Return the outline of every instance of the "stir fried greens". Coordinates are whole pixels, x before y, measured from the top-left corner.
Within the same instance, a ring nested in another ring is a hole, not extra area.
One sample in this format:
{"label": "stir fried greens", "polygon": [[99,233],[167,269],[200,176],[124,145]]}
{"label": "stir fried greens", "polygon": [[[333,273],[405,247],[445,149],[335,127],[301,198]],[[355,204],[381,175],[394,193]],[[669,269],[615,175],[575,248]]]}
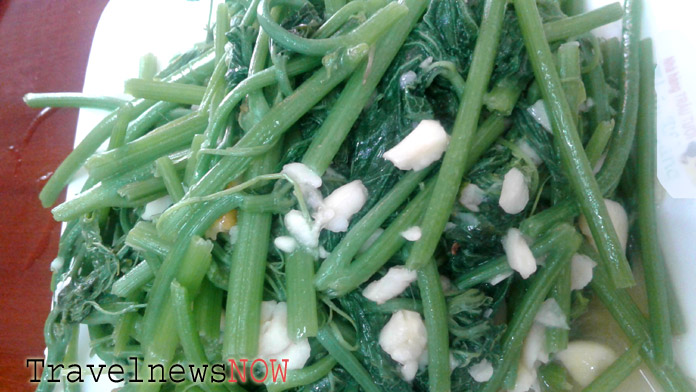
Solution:
{"label": "stir fried greens", "polygon": [[[640,41],[640,0],[628,0],[583,14],[581,1],[536,0],[352,0],[228,0],[218,6],[206,39],[156,74],[153,56],[143,57],[140,77],[125,82],[133,101],[68,94],[27,94],[28,105],[93,107],[112,110],[61,165],[39,195],[44,206],[51,207],[78,168],[85,166],[90,176],[81,194],[53,208],[54,218],[67,223],[52,270],[55,294],[45,330],[49,365],[75,362],[79,325],[88,325],[91,350],[108,363],[122,365],[128,375],[122,391],[194,390],[215,391],[459,391],[612,389],[644,362],[664,390],[693,390],[673,360],[670,338],[680,327],[654,232],[655,101],[651,41]],[[568,364],[571,348],[584,344],[576,320],[585,316],[595,298],[602,302],[624,332],[631,348],[590,384]],[[642,255],[650,312],[647,319],[625,289],[635,283],[626,253]],[[254,358],[286,361],[282,379],[263,377],[263,368],[237,368]],[[623,41],[598,39],[590,30],[623,17]],[[222,365],[224,378],[200,380],[193,367]],[[37,390],[50,391],[59,377],[46,367]],[[161,366],[162,380],[131,381],[154,366]],[[629,235],[629,224],[638,219],[638,235]],[[181,380],[171,374],[176,365],[184,369]],[[624,185],[638,181],[640,191]],[[107,151],[96,150],[109,139]]]}

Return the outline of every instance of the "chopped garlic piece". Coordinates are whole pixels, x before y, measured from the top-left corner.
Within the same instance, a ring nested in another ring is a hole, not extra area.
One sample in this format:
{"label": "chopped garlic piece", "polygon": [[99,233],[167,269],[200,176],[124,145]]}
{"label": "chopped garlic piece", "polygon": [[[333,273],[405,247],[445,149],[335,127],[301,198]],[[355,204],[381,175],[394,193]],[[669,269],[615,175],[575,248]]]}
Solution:
{"label": "chopped garlic piece", "polygon": [[401,170],[413,170],[418,171],[424,169],[434,162],[440,159],[442,155],[445,151],[449,142],[449,137],[439,121],[433,120],[422,120],[415,129],[400,142],[389,150],[383,154],[383,158],[392,162],[395,166]]}
{"label": "chopped garlic piece", "polygon": [[409,285],[417,279],[417,272],[403,267],[391,267],[388,271],[381,279],[372,282],[363,290],[363,294],[366,298],[379,304],[383,303],[390,299],[394,298],[401,294]]}
{"label": "chopped garlic piece", "polygon": [[536,271],[537,267],[536,260],[532,252],[522,234],[517,228],[511,228],[508,231],[502,242],[505,253],[507,257],[507,260],[511,268],[519,273],[523,279],[526,279]]}
{"label": "chopped garlic piece", "polygon": [[490,285],[494,286],[505,280],[514,274],[511,272],[507,272],[509,273],[499,274],[493,277],[489,282]]}
{"label": "chopped garlic piece", "polygon": [[575,254],[571,260],[571,290],[581,290],[587,286],[591,282],[593,275],[593,268],[596,267],[597,263],[587,256],[582,254]]}
{"label": "chopped garlic piece", "polygon": [[565,314],[555,299],[549,298],[541,306],[535,317],[536,322],[546,327],[569,329]]}
{"label": "chopped garlic piece", "polygon": [[561,361],[575,381],[583,387],[588,385],[616,360],[617,356],[613,350],[602,344],[590,341],[574,341],[568,343],[567,348],[556,355],[556,358]]}
{"label": "chopped garlic piece", "polygon": [[273,358],[279,361],[282,359],[289,359],[287,370],[296,369],[302,369],[310,356],[310,347],[307,339],[303,339],[297,342],[292,342],[288,336],[287,323],[287,306],[285,302],[267,301],[263,301],[261,308],[261,320],[259,336],[259,346],[258,355],[262,358]]}
{"label": "chopped garlic piece", "polygon": [[499,201],[500,206],[507,214],[517,214],[523,211],[529,201],[529,191],[524,174],[518,169],[513,167],[505,174]]}
{"label": "chopped garlic piece", "polygon": [[446,294],[451,293],[455,291],[455,288],[450,279],[444,275],[440,275],[439,277],[441,286],[444,294],[445,293]]}
{"label": "chopped garlic piece", "polygon": [[528,369],[536,369],[537,362],[546,363],[549,361],[549,355],[546,349],[546,328],[542,325],[535,322],[528,333],[524,340],[522,351],[521,360],[522,364]]}
{"label": "chopped garlic piece", "polygon": [[406,381],[412,381],[415,377],[418,367],[420,357],[426,349],[427,341],[427,332],[423,321],[419,313],[407,310],[399,310],[394,314],[380,332],[379,343],[382,349],[389,354],[391,358],[402,365],[401,371],[403,376]]}
{"label": "chopped garlic piece", "polygon": [[309,167],[301,163],[294,162],[284,165],[281,173],[286,175],[299,186],[305,201],[309,207],[315,210],[323,203],[323,197],[319,189],[322,185],[322,178]]}
{"label": "chopped garlic piece", "polygon": [[490,380],[493,374],[494,370],[492,364],[487,360],[485,359],[480,362],[469,367],[468,372],[471,376],[476,382],[481,383],[486,382]]}
{"label": "chopped garlic piece", "polygon": [[311,224],[299,210],[292,210],[285,215],[284,220],[285,225],[288,231],[297,241],[301,245],[311,248],[317,247],[319,238],[319,228]]}
{"label": "chopped garlic piece", "polygon": [[511,390],[511,392],[528,392],[530,389],[535,391],[539,391],[536,369],[531,369],[527,368],[524,364],[520,363],[517,370],[517,376],[514,389]]}
{"label": "chopped garlic piece", "polygon": [[413,242],[418,240],[421,238],[422,234],[420,227],[416,226],[412,226],[406,230],[402,232],[401,231],[401,236],[407,240]]}
{"label": "chopped garlic piece", "polygon": [[[456,368],[460,366],[460,364],[458,360],[456,359],[452,353],[451,351],[449,354],[449,356],[450,372],[454,371]],[[427,350],[423,353],[427,354]]]}
{"label": "chopped garlic piece", "polygon": [[523,153],[525,153],[536,166],[540,166],[543,162],[543,161],[534,148],[531,146],[529,144],[526,140],[522,140],[518,145],[518,146]]}
{"label": "chopped garlic piece", "polygon": [[284,165],[281,173],[285,174],[302,187],[303,186],[308,186],[316,189],[322,186],[322,178],[307,166],[301,163],[294,162]]}
{"label": "chopped garlic piece", "polygon": [[485,197],[484,191],[479,187],[472,183],[468,183],[462,190],[460,194],[459,202],[465,207],[469,210],[473,212],[480,212],[479,206],[483,201]]}
{"label": "chopped garlic piece", "polygon": [[547,113],[545,104],[543,100],[539,100],[527,109],[528,113],[548,132],[552,132],[551,122]]}
{"label": "chopped garlic piece", "polygon": [[174,203],[169,195],[166,195],[158,199],[152,201],[146,204],[144,211],[141,216],[141,219],[148,221],[152,221],[156,217],[160,215],[168,208]]}
{"label": "chopped garlic piece", "polygon": [[[620,243],[624,252],[626,251],[628,236],[628,217],[626,212],[622,205],[612,200],[604,199],[605,205],[608,211],[609,217],[618,237]],[[578,224],[581,231],[586,237],[593,247],[597,250],[595,242],[585,217],[581,214]]]}
{"label": "chopped garlic piece", "polygon": [[401,75],[399,81],[401,89],[405,89],[411,86],[417,79],[417,74],[413,71],[408,71]]}
{"label": "chopped garlic piece", "polygon": [[293,237],[289,236],[281,236],[274,239],[274,245],[280,250],[286,253],[291,253],[295,251],[298,245],[297,241]]}
{"label": "chopped garlic piece", "polygon": [[315,219],[320,223],[322,227],[334,232],[344,232],[347,230],[351,217],[361,209],[367,200],[368,191],[360,180],[356,180],[342,186],[333,191],[330,195],[325,198],[323,203],[315,215]]}
{"label": "chopped garlic piece", "polygon": [[50,264],[50,271],[52,272],[56,272],[63,268],[65,261],[63,257],[56,257]]}

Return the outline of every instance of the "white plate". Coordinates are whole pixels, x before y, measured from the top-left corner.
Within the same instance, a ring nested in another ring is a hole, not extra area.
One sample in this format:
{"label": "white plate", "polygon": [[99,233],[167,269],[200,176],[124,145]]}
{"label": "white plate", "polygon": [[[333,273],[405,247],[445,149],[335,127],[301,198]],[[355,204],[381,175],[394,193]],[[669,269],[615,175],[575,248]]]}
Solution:
{"label": "white plate", "polygon": [[[205,38],[205,24],[208,19],[209,1],[157,0],[111,0],[105,9],[97,26],[87,67],[83,93],[123,96],[123,82],[127,79],[137,77],[140,57],[149,52],[155,54],[163,66],[170,58]],[[690,140],[686,135],[688,115],[693,115],[693,108],[689,108],[685,114],[677,112],[676,99],[689,99],[688,93],[696,94],[696,74],[685,71],[696,68],[694,23],[690,18],[696,13],[696,2],[681,0],[661,0],[658,6],[655,0],[646,0],[644,32],[653,36],[656,50],[659,111],[659,175],[664,187],[675,197],[696,197],[696,175],[690,180],[688,168],[672,164],[672,160],[678,160],[689,140],[696,141],[696,132]],[[658,208],[660,239],[687,321],[689,333],[679,338],[675,346],[677,357],[683,368],[692,378],[696,378],[696,300],[696,286],[693,281],[696,274],[696,200],[671,198],[668,194]],[[75,145],[106,115],[105,111],[82,109],[78,115]],[[679,96],[669,90],[669,74],[665,70],[665,61],[673,57],[681,71]],[[89,358],[87,330],[82,328],[79,363],[101,363],[97,357]],[[87,378],[83,390],[89,392],[109,391],[119,385],[108,382],[95,383]],[[86,177],[81,171],[68,188],[68,198],[72,198],[79,192]],[[616,23],[596,31],[603,36],[616,36],[620,31],[620,24]],[[610,0],[588,0],[589,6],[594,8],[614,2]],[[675,134],[673,128],[682,132]],[[692,163],[696,173],[696,162]]]}

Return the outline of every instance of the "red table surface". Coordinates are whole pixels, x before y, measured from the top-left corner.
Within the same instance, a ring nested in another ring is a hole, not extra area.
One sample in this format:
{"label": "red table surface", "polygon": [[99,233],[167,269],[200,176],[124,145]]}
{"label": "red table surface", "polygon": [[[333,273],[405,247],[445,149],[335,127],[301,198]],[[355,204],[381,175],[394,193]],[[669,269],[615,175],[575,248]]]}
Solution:
{"label": "red table surface", "polygon": [[43,183],[42,177],[51,172],[72,149],[77,115],[76,109],[57,109],[31,133],[31,124],[40,111],[26,107],[21,100],[25,92],[81,91],[93,34],[107,0],[1,0],[0,5],[0,220],[1,224],[0,243],[0,391],[32,391],[36,385],[28,382],[32,372],[24,364],[28,357],[43,357],[44,344],[42,332],[43,324],[49,310],[51,294],[49,288],[50,277],[49,264],[57,252],[60,225],[53,221],[49,210],[42,208],[38,198],[38,193]]}

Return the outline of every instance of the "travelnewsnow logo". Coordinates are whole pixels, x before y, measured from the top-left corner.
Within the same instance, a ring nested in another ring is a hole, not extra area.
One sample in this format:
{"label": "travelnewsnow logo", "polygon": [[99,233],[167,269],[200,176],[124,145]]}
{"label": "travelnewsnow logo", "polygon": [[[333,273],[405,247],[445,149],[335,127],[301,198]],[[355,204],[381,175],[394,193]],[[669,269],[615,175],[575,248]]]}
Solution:
{"label": "travelnewsnow logo", "polygon": [[[119,364],[105,365],[88,364],[84,367],[77,364],[57,364],[45,363],[45,359],[26,359],[26,368],[32,367],[32,376],[29,382],[36,383],[41,382],[42,378],[49,383],[58,383],[64,380],[70,383],[84,383],[86,379],[91,379],[97,382],[101,379],[106,379],[115,383],[127,381],[129,383],[164,383],[168,382],[179,383],[189,380],[195,383],[245,383],[249,382],[262,383],[268,382],[279,383],[286,383],[288,359],[273,359],[267,360],[259,358],[249,361],[248,359],[228,360],[229,367],[222,363],[197,365],[172,364],[166,371],[163,364],[148,364],[144,366],[140,364],[141,360],[136,357],[128,357],[132,364],[132,374],[127,372],[123,365]],[[39,371],[40,367],[44,367],[43,372]]]}

